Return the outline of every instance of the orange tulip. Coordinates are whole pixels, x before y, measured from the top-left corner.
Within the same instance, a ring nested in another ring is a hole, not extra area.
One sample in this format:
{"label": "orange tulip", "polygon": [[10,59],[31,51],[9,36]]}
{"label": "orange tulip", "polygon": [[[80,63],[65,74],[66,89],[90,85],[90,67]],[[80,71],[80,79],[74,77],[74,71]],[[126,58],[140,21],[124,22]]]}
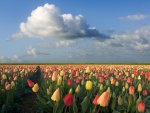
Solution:
{"label": "orange tulip", "polygon": [[107,91],[103,92],[99,98],[98,98],[97,102],[100,106],[104,107],[108,106],[110,95],[110,93],[107,89]]}
{"label": "orange tulip", "polygon": [[134,95],[135,88],[133,87],[135,86],[130,86],[129,89],[129,93],[130,95]]}
{"label": "orange tulip", "polygon": [[138,112],[143,113],[144,113],[145,109],[145,104],[142,100],[141,102],[139,102],[137,106],[138,108],[137,107],[138,111]]}

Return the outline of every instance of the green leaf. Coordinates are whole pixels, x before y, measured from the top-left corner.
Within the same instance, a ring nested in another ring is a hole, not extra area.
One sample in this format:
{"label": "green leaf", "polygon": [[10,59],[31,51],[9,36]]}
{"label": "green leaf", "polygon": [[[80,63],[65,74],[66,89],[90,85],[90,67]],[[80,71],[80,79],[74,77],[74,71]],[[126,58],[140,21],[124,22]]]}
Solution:
{"label": "green leaf", "polygon": [[86,112],[88,108],[89,101],[88,100],[88,96],[86,96],[83,100],[81,104],[82,110],[83,113],[87,113]]}
{"label": "green leaf", "polygon": [[73,104],[73,109],[74,113],[78,113],[78,110],[75,100]]}

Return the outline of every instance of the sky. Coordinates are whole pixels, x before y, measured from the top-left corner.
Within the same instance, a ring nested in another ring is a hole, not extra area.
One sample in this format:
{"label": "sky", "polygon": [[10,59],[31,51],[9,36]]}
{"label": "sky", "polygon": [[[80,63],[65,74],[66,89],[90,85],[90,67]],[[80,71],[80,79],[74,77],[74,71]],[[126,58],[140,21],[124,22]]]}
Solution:
{"label": "sky", "polygon": [[150,7],[150,1],[142,0],[87,0],[36,0],[0,0],[0,63],[11,62],[19,62],[62,63],[130,63],[146,63],[150,62]]}

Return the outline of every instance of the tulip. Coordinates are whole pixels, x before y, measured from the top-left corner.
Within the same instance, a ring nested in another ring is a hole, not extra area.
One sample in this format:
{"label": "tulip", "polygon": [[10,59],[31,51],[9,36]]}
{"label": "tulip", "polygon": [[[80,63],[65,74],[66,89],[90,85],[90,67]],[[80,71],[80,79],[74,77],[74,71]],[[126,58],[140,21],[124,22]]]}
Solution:
{"label": "tulip", "polygon": [[119,86],[119,82],[117,81],[116,80],[115,86]]}
{"label": "tulip", "polygon": [[57,79],[57,73],[58,72],[54,71],[52,77],[52,81],[56,81]]}
{"label": "tulip", "polygon": [[143,113],[144,113],[145,109],[145,104],[142,100],[141,102],[138,102],[137,106],[138,112]]}
{"label": "tulip", "polygon": [[88,73],[92,72],[90,71],[90,67],[87,67],[85,72]]}
{"label": "tulip", "polygon": [[98,89],[103,90],[103,84],[100,84],[100,88]]}
{"label": "tulip", "polygon": [[11,88],[15,87],[15,82],[13,80],[11,83]]}
{"label": "tulip", "polygon": [[141,76],[139,74],[138,79],[139,80],[141,80]]}
{"label": "tulip", "polygon": [[104,107],[108,106],[109,101],[110,97],[110,93],[108,89],[107,91],[103,92],[99,98],[98,98],[97,102],[100,106]]}
{"label": "tulip", "polygon": [[125,89],[127,90],[129,87],[128,83],[125,83]]}
{"label": "tulip", "polygon": [[123,100],[120,95],[118,98],[118,105],[122,106],[121,105],[123,104]]}
{"label": "tulip", "polygon": [[27,79],[27,82],[30,88],[31,86],[31,89],[34,85],[34,82],[33,82],[29,79]]}
{"label": "tulip", "polygon": [[61,72],[60,70],[60,76],[63,76],[65,73],[63,69]]}
{"label": "tulip", "polygon": [[68,79],[68,85],[71,86],[72,84],[72,79]]}
{"label": "tulip", "polygon": [[47,95],[50,95],[50,91],[48,87],[46,90],[47,91]]}
{"label": "tulip", "polygon": [[148,91],[147,90],[143,90],[143,94],[144,96],[148,95]]}
{"label": "tulip", "polygon": [[4,80],[8,79],[7,78],[7,77],[4,73],[2,76],[3,81]]}
{"label": "tulip", "polygon": [[6,90],[10,90],[11,88],[11,84],[7,84],[5,87]]}
{"label": "tulip", "polygon": [[79,93],[81,88],[80,89],[80,85],[78,85],[75,90],[76,93]]}
{"label": "tulip", "polygon": [[138,86],[138,92],[140,93],[142,90],[142,85],[140,83]]}
{"label": "tulip", "polygon": [[88,80],[90,81],[86,81],[86,85],[85,86],[86,90],[91,90],[92,88],[92,81]]}
{"label": "tulip", "polygon": [[130,95],[134,95],[134,90],[135,90],[134,86],[130,86],[129,89],[129,93]]}
{"label": "tulip", "polygon": [[51,97],[52,100],[58,102],[60,99],[60,90],[61,89],[57,88]]}
{"label": "tulip", "polygon": [[76,78],[75,82],[78,84],[80,84],[80,79],[78,78]]}
{"label": "tulip", "polygon": [[33,87],[32,90],[33,92],[37,93],[39,89],[39,86],[37,82]]}
{"label": "tulip", "polygon": [[122,90],[122,92],[125,92],[125,87],[123,87]]}
{"label": "tulip", "polygon": [[72,88],[69,89],[69,94],[72,94]]}
{"label": "tulip", "polygon": [[64,104],[67,106],[71,106],[73,103],[73,98],[74,98],[73,94],[67,94],[66,96],[65,94],[64,100]]}
{"label": "tulip", "polygon": [[93,102],[94,105],[98,105],[97,101],[100,95],[98,94],[97,94],[94,99]]}
{"label": "tulip", "polygon": [[130,77],[127,78],[127,83],[131,84],[132,82],[132,78]]}
{"label": "tulip", "polygon": [[57,85],[60,86],[62,82],[62,76],[58,76]]}

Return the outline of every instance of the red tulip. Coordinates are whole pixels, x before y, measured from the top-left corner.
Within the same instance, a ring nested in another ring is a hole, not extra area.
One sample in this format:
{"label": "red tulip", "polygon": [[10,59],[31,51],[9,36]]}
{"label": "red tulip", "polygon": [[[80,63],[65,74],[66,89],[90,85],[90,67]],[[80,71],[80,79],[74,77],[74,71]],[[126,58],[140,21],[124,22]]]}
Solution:
{"label": "red tulip", "polygon": [[145,97],[148,93],[147,90],[143,90],[143,94]]}
{"label": "red tulip", "polygon": [[137,106],[138,110],[138,112],[143,113],[144,113],[145,109],[145,104],[142,100],[141,102],[139,102]]}
{"label": "red tulip", "polygon": [[71,86],[72,84],[72,79],[68,79],[68,85]]}
{"label": "red tulip", "polygon": [[76,83],[79,84],[80,84],[80,79],[78,78],[76,78]]}
{"label": "red tulip", "polygon": [[27,82],[30,88],[31,86],[31,89],[34,85],[34,82],[33,82],[29,79],[27,79]]}
{"label": "red tulip", "polygon": [[73,94],[67,94],[66,96],[65,94],[64,100],[64,104],[67,106],[71,106],[73,103],[73,98],[74,98]]}
{"label": "red tulip", "polygon": [[93,102],[94,105],[98,105],[97,101],[100,95],[98,94],[97,94],[94,99]]}
{"label": "red tulip", "polygon": [[130,86],[129,89],[129,93],[130,95],[134,95],[135,88],[133,87],[135,86]]}
{"label": "red tulip", "polygon": [[132,83],[132,78],[130,77],[127,78],[127,83]]}

